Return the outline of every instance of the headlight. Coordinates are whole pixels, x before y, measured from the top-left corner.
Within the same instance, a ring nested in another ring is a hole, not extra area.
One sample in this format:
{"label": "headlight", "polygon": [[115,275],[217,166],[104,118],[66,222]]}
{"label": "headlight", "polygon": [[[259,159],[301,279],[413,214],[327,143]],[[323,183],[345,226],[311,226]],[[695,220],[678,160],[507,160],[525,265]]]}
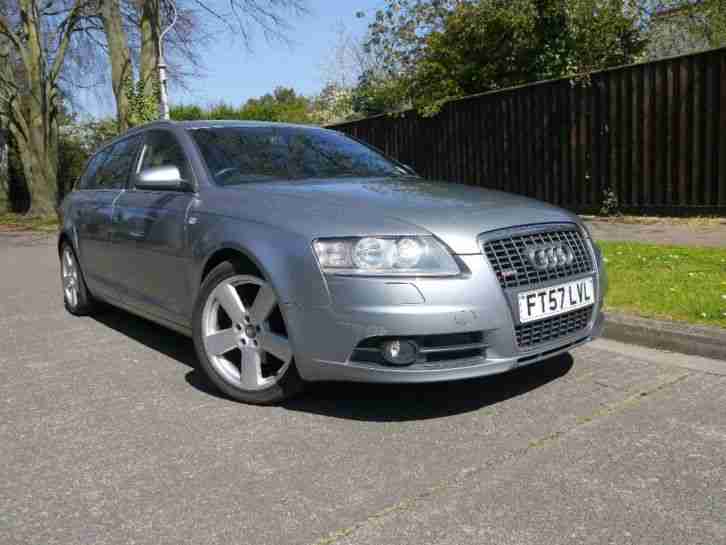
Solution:
{"label": "headlight", "polygon": [[452,255],[442,244],[432,237],[357,237],[355,238],[328,238],[314,240],[313,247],[322,271],[328,274],[414,276],[450,276],[459,274],[460,270]]}

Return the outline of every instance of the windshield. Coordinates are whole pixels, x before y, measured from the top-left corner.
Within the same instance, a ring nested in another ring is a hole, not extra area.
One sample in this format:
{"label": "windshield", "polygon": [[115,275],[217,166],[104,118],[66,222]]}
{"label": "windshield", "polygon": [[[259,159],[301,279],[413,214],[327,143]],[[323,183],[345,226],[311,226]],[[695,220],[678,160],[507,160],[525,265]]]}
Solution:
{"label": "windshield", "polygon": [[216,183],[223,186],[283,179],[325,178],[346,176],[367,177],[411,175],[406,169],[364,145],[335,132],[313,128],[269,127],[210,127],[190,131]]}

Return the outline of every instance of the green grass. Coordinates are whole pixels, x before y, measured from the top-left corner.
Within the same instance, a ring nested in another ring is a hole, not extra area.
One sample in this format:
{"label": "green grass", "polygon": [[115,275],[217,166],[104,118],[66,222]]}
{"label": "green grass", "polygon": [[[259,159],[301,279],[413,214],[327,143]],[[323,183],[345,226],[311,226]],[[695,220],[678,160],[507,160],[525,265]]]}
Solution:
{"label": "green grass", "polygon": [[9,213],[0,213],[0,230],[11,231],[24,231],[28,230],[32,231],[53,232],[58,230],[58,219],[56,215],[48,216],[40,216],[29,217],[21,214]]}
{"label": "green grass", "polygon": [[606,300],[606,309],[625,312],[645,317],[659,318],[726,327],[726,249],[714,248],[666,246],[624,242],[599,242],[606,260],[606,266],[610,281],[610,288]]}

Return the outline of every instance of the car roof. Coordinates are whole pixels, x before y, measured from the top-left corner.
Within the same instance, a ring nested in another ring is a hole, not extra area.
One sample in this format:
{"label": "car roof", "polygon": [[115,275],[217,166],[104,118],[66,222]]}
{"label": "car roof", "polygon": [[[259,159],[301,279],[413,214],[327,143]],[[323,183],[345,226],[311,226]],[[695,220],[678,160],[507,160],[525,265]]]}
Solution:
{"label": "car roof", "polygon": [[327,130],[322,127],[310,125],[249,120],[205,120],[183,121],[159,120],[132,129],[128,134],[138,131],[154,128],[165,128],[176,127],[184,129],[195,129],[215,127],[236,127],[267,128],[275,127],[282,128],[293,128],[316,129]]}
{"label": "car roof", "polygon": [[178,129],[189,130],[218,127],[232,127],[269,128],[273,127],[284,128],[294,128],[329,131],[330,129],[314,125],[308,125],[287,123],[246,120],[202,120],[186,121],[156,120],[133,128],[124,133],[105,142],[92,154],[95,155],[130,136],[152,129]]}

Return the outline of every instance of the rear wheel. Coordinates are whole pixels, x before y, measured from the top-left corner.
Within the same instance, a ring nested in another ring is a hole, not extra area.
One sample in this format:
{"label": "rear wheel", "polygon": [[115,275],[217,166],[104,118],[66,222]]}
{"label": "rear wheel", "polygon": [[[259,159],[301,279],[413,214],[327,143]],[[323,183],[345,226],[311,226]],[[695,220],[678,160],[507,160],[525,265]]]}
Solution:
{"label": "rear wheel", "polygon": [[94,301],[87,288],[78,260],[72,247],[68,242],[64,242],[61,247],[60,256],[60,263],[61,277],[65,308],[71,313],[79,316],[86,315],[92,312],[94,308]]}
{"label": "rear wheel", "polygon": [[275,292],[270,284],[255,276],[240,273],[232,263],[226,262],[214,268],[203,283],[195,309],[193,328],[195,348],[203,369],[213,383],[223,392],[234,399],[250,403],[267,404],[281,401],[300,391],[303,385],[295,367],[293,350]]}

